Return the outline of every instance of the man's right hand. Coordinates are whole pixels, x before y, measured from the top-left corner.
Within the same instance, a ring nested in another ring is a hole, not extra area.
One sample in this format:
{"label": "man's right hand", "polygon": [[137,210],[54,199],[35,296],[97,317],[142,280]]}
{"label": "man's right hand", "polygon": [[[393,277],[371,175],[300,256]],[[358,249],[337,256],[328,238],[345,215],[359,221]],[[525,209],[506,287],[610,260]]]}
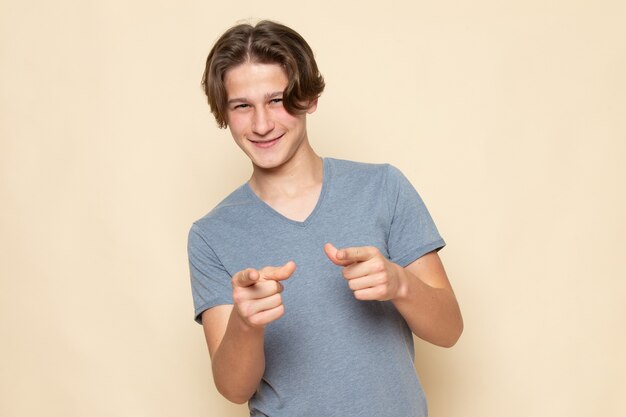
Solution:
{"label": "man's right hand", "polygon": [[279,282],[289,278],[297,268],[293,261],[289,261],[285,265],[277,267],[268,266],[258,270],[250,268],[236,273],[232,279],[234,307],[236,312],[247,325],[254,328],[262,328],[271,322],[276,320],[284,314],[284,308],[281,295],[284,286]]}

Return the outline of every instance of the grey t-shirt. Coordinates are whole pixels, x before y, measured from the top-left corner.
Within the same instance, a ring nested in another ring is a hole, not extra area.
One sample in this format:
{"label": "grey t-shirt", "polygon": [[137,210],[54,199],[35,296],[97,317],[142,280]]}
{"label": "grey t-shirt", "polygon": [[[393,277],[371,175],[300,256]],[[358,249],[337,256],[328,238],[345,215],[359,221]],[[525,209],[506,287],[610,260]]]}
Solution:
{"label": "grey t-shirt", "polygon": [[189,258],[196,321],[200,322],[202,312],[216,305],[232,304],[231,276],[248,267],[279,266],[293,259],[297,267],[293,275],[283,283],[284,316],[266,327],[265,345],[266,367],[259,387],[249,402],[251,416],[291,417],[298,416],[360,416],[402,417],[427,416],[426,400],[413,366],[414,352],[412,335],[406,323],[391,302],[357,301],[341,274],[341,268],[330,262],[323,250],[324,243],[330,242],[339,248],[354,246],[375,246],[392,261],[404,267],[425,254],[445,245],[419,195],[400,171],[389,165],[368,164],[325,158],[323,187],[317,205],[305,221],[299,222],[284,217],[258,198],[247,184],[242,185],[204,217],[193,224],[189,236]]}

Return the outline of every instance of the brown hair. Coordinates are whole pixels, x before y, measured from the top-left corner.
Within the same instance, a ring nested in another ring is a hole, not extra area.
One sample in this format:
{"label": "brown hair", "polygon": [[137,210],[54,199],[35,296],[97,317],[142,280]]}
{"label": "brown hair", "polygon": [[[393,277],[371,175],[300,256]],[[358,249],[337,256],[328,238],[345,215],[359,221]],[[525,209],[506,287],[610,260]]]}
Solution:
{"label": "brown hair", "polygon": [[251,62],[267,64],[276,63],[282,67],[288,77],[288,84],[283,93],[283,106],[292,115],[306,110],[313,100],[317,99],[323,91],[325,84],[316,64],[311,48],[299,34],[287,26],[271,21],[262,21],[255,25],[245,24],[237,25],[226,31],[216,42],[208,56],[202,80],[202,86],[213,114],[220,128],[227,128],[227,95],[224,83],[224,76],[228,70],[246,62]]}

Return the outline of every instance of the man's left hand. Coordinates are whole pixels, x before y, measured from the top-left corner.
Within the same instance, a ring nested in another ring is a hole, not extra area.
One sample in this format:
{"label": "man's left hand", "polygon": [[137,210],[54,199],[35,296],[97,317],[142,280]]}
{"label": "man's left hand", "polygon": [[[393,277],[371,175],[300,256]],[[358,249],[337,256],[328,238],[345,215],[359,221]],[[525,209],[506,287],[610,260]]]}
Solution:
{"label": "man's left hand", "polygon": [[367,246],[338,249],[330,243],[324,245],[324,252],[334,264],[343,267],[343,276],[348,282],[349,287],[353,292],[356,299],[361,300],[376,300],[380,301],[391,300],[400,296],[406,290],[403,281],[405,277],[403,268],[384,257],[376,247]]}

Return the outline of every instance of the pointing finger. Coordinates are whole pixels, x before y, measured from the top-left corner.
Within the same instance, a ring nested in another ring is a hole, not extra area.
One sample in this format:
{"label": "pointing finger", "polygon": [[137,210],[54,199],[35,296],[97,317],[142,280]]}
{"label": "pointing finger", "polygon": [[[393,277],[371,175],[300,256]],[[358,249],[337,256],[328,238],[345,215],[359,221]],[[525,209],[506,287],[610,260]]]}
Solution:
{"label": "pointing finger", "polygon": [[260,279],[259,272],[252,268],[248,268],[236,274],[233,280],[234,284],[241,287],[247,287],[253,285]]}
{"label": "pointing finger", "polygon": [[336,257],[341,261],[361,262],[366,261],[372,258],[378,254],[378,249],[374,247],[366,246],[360,247],[352,247],[340,249],[336,252]]}

